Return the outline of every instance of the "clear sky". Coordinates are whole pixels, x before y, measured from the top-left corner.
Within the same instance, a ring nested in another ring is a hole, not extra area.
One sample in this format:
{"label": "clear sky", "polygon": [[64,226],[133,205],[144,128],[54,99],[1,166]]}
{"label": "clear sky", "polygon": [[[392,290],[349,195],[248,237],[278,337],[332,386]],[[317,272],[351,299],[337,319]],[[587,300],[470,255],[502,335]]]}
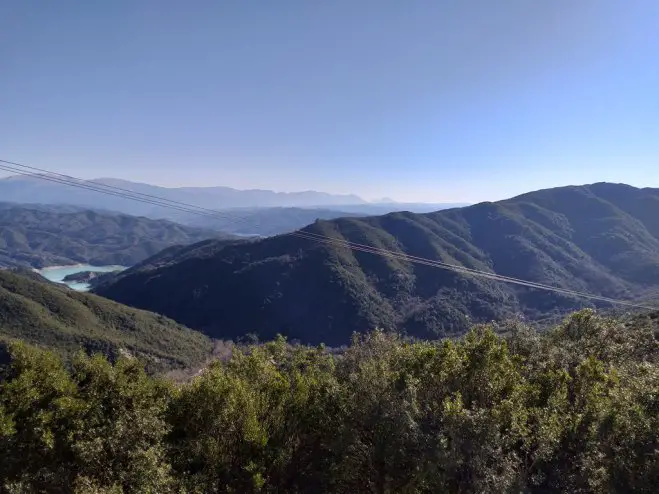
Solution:
{"label": "clear sky", "polygon": [[386,196],[402,201],[489,201],[548,186],[614,181],[640,186],[659,186],[659,0],[309,0],[289,1],[153,0],[69,1],[3,0],[0,4],[0,157],[89,178],[109,176],[166,185],[225,185],[240,188],[256,187],[287,191],[313,189],[339,193],[356,193],[370,199]]}

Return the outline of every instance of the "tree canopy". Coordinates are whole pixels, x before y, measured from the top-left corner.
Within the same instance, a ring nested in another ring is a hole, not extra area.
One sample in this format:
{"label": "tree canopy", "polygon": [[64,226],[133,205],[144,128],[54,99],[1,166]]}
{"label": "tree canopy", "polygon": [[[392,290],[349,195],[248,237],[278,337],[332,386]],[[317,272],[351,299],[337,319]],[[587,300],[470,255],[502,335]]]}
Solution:
{"label": "tree canopy", "polygon": [[289,344],[282,337],[268,343],[235,347],[231,359],[215,361],[190,381],[178,385],[145,373],[137,360],[121,359],[113,365],[102,356],[77,355],[67,367],[57,355],[19,342],[10,345],[11,363],[4,371],[0,385],[0,492],[152,493],[279,492],[385,493],[464,492],[656,492],[659,485],[659,349],[655,327],[649,318],[628,324],[583,310],[542,335],[519,323],[505,328],[475,327],[460,340],[414,341],[380,331],[354,336],[351,345],[340,352]]}

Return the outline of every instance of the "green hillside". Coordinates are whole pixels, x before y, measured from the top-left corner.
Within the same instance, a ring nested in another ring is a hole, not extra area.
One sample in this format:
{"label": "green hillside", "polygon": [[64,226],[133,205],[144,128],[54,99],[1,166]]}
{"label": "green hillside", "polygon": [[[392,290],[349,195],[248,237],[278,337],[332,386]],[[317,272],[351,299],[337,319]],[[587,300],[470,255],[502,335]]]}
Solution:
{"label": "green hillside", "polygon": [[227,236],[214,231],[184,226],[164,220],[157,220],[114,213],[51,206],[13,205],[4,203],[0,210],[0,266],[29,266],[39,268],[44,266],[83,263],[99,265],[120,265],[129,266],[141,261],[169,246],[194,243],[212,237]]}
{"label": "green hillside", "polygon": [[210,341],[200,333],[192,331],[160,315],[134,309],[94,295],[75,292],[64,287],[30,278],[7,270],[0,270],[0,341],[19,339],[53,349],[67,356],[82,348],[89,352],[101,352],[114,358],[121,354],[134,356],[144,359],[150,369],[157,370],[193,366],[207,359],[211,350]]}
{"label": "green hillside", "polygon": [[[399,330],[418,337],[433,337],[464,332],[472,322],[500,319],[519,314],[531,319],[546,318],[591,304],[587,301],[444,270],[284,235],[247,244],[229,245],[211,242],[204,244],[205,255],[195,256],[193,245],[184,257],[170,256],[166,265],[155,265],[147,261],[98,292],[126,304],[163,313],[182,323],[216,337],[232,337],[254,331],[266,339],[280,333],[312,343],[344,344],[353,332],[379,327]],[[395,213],[377,217],[349,218],[317,222],[302,230],[467,267],[619,299],[631,299],[649,294],[659,286],[659,191],[614,184],[597,184],[589,186],[557,188],[530,193],[509,200],[425,214]]]}

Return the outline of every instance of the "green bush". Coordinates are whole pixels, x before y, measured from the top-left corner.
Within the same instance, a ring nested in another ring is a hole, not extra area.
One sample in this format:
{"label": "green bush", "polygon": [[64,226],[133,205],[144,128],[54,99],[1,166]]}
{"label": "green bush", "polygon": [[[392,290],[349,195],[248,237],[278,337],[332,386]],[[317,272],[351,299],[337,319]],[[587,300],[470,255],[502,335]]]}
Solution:
{"label": "green bush", "polygon": [[516,324],[503,337],[489,327],[477,327],[460,340],[435,342],[413,341],[379,331],[354,337],[351,346],[341,352],[289,344],[281,338],[267,344],[236,347],[230,360],[216,362],[185,384],[175,385],[146,374],[135,360],[120,360],[113,366],[104,357],[79,355],[68,368],[54,354],[19,343],[11,345],[12,360],[0,385],[0,471],[3,492],[155,493],[272,492],[404,493],[443,492],[657,492],[659,485],[659,348],[651,321],[638,319],[632,326],[583,310],[543,335]]}

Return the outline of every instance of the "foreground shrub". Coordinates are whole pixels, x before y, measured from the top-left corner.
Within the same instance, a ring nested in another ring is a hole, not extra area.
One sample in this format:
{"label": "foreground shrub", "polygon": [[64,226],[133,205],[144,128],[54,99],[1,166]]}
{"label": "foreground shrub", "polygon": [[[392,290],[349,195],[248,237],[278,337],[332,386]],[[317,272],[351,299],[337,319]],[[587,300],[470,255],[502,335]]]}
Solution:
{"label": "foreground shrub", "polygon": [[287,344],[282,338],[266,344],[234,347],[230,360],[213,362],[202,374],[179,386],[147,375],[134,360],[121,360],[113,366],[102,357],[80,355],[68,369],[53,354],[17,343],[11,346],[12,361],[0,385],[0,474],[4,492],[156,493],[179,492],[336,492],[341,493],[450,492],[656,492],[659,488],[659,350],[653,326],[639,319],[631,327],[584,310],[542,335],[516,324],[502,337],[489,327],[477,327],[459,341],[410,341],[379,331],[356,337],[343,353]]}

